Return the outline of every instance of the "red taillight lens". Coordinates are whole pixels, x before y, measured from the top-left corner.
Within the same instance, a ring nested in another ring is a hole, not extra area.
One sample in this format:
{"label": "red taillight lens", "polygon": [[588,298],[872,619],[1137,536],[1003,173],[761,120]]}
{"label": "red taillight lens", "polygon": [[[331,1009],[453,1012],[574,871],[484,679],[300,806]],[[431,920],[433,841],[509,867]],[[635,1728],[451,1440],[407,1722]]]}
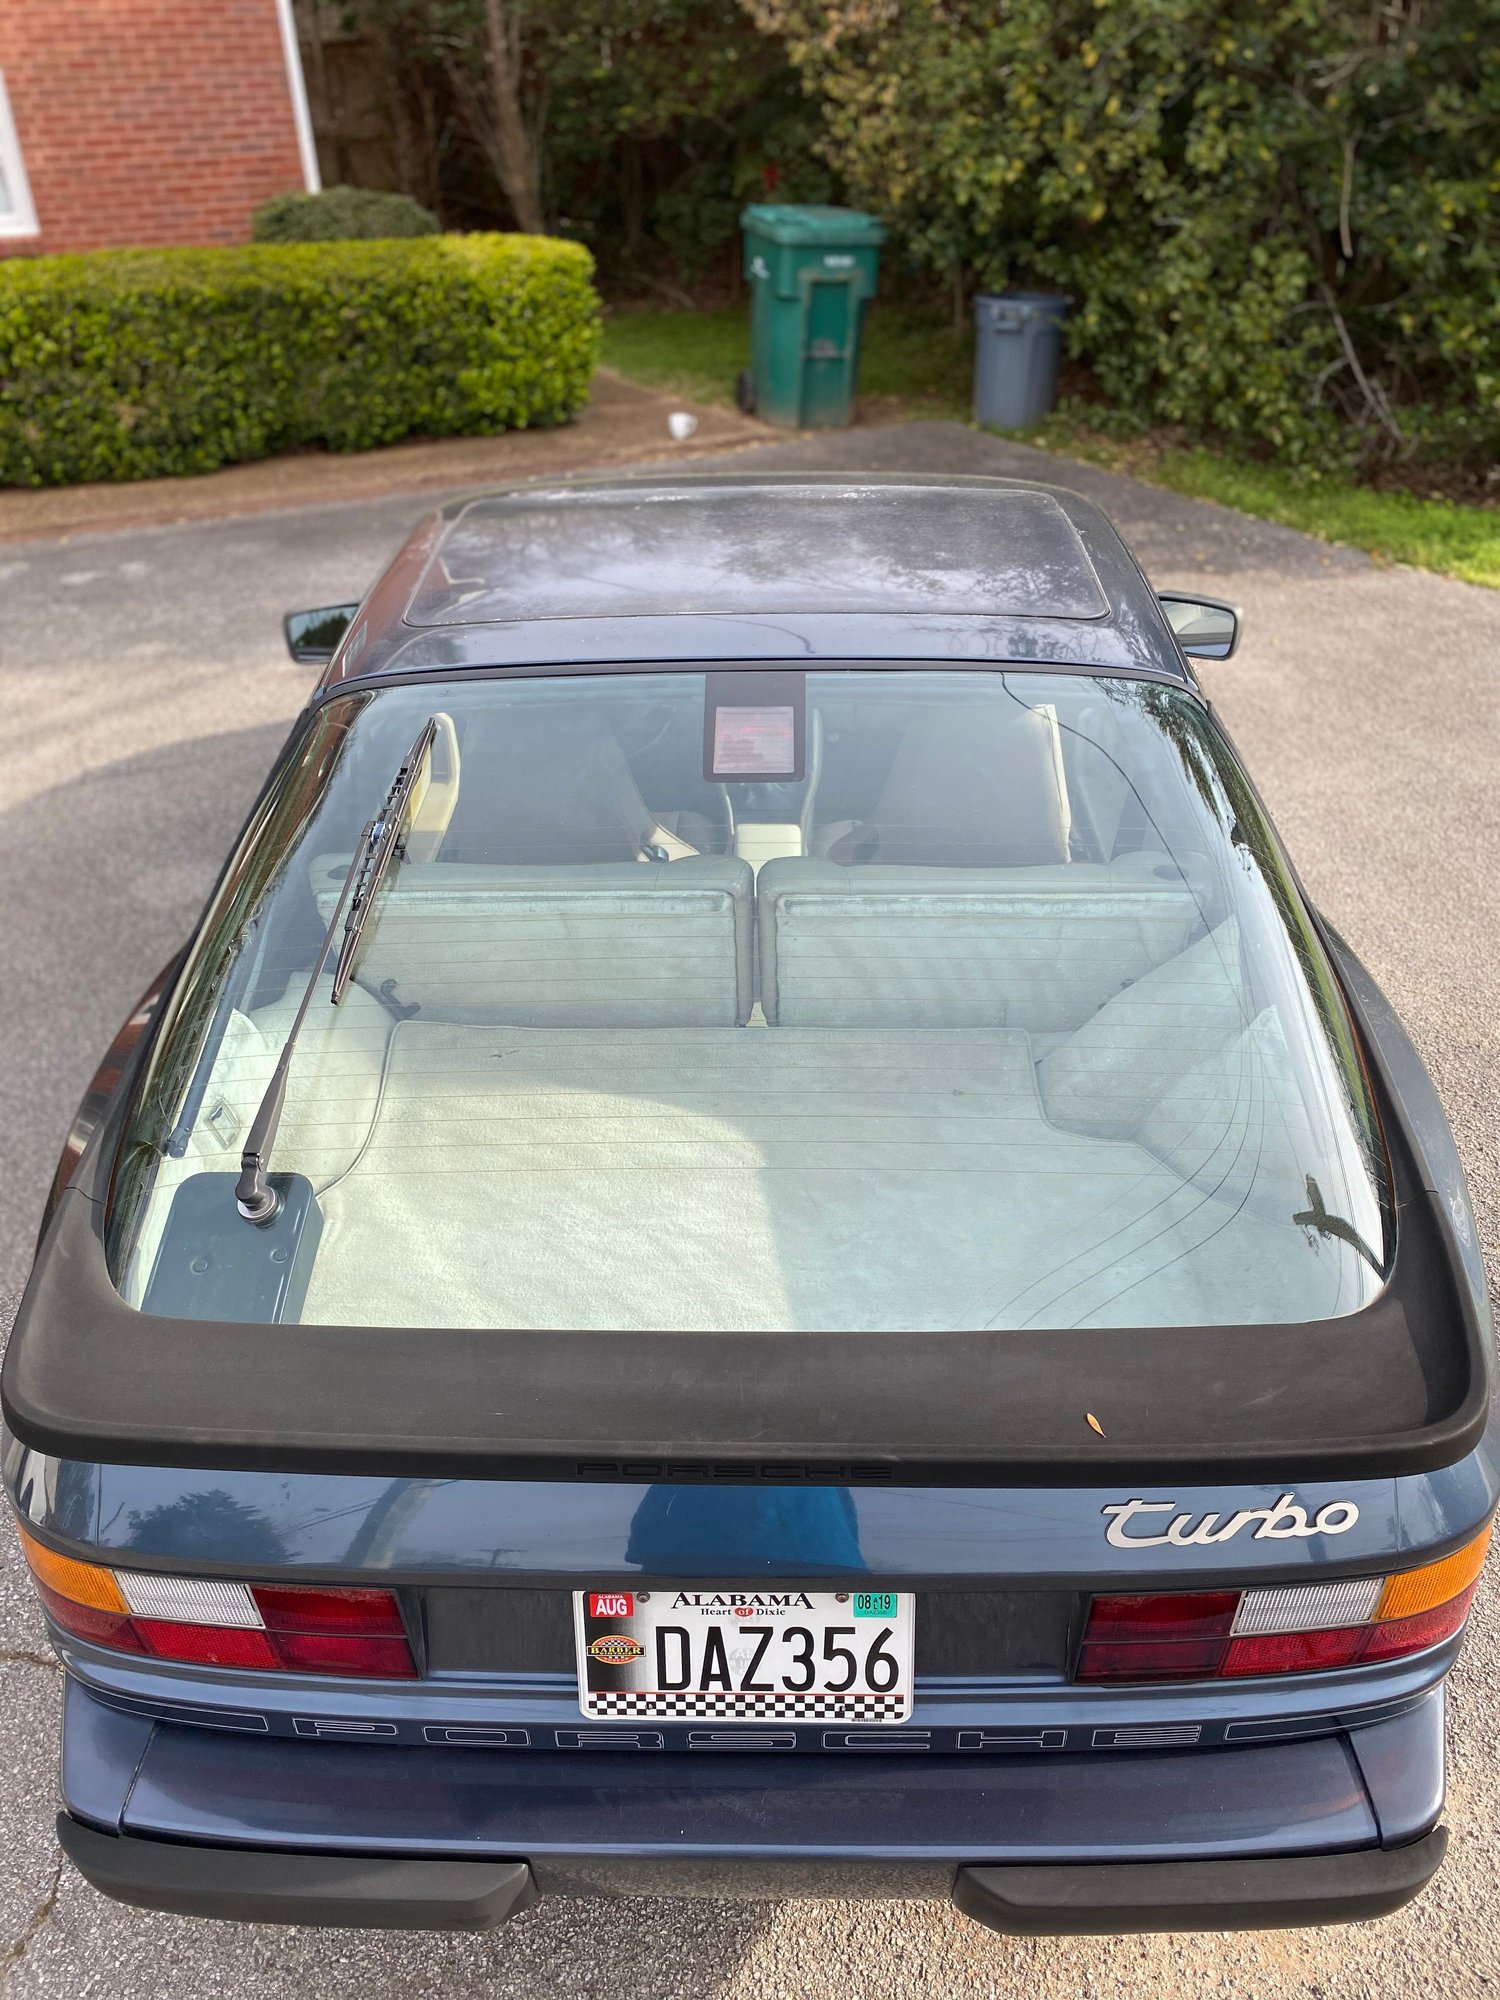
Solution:
{"label": "red taillight lens", "polygon": [[226,1628],[136,1618],[134,1626],[146,1651],[156,1658],[198,1664],[274,1671],[280,1665],[268,1634],[262,1630]]}
{"label": "red taillight lens", "polygon": [[1238,1590],[1095,1598],[1088,1637],[1132,1642],[1181,1641],[1227,1637],[1242,1594]]}
{"label": "red taillight lens", "polygon": [[66,1598],[39,1579],[35,1580],[38,1593],[49,1614],[62,1629],[89,1642],[123,1651],[139,1653],[145,1650],[127,1614],[100,1610]]}
{"label": "red taillight lens", "polygon": [[1095,1598],[1075,1675],[1078,1681],[1199,1679],[1213,1677],[1221,1660],[1240,1598],[1238,1591]]}
{"label": "red taillight lens", "polygon": [[398,1599],[390,1589],[248,1585],[234,1581],[160,1575],[136,1570],[115,1570],[55,1554],[21,1531],[22,1546],[44,1605],[57,1625],[75,1637],[115,1650],[205,1666],[391,1679],[417,1677]]}
{"label": "red taillight lens", "polygon": [[405,1638],[353,1636],[336,1634],[301,1634],[281,1633],[272,1635],[283,1666],[290,1670],[398,1679],[414,1679],[416,1670]]}
{"label": "red taillight lens", "polygon": [[1079,1682],[1140,1680],[1147,1681],[1194,1680],[1214,1677],[1224,1650],[1225,1640],[1180,1642],[1150,1642],[1139,1644],[1102,1644],[1086,1641],[1081,1649],[1075,1677]]}
{"label": "red taillight lens", "polygon": [[1459,1632],[1474,1594],[1490,1534],[1489,1528],[1447,1558],[1390,1576],[1237,1591],[1094,1597],[1074,1676],[1081,1682],[1161,1682],[1327,1670],[1406,1656],[1440,1643]]}
{"label": "red taillight lens", "polygon": [[399,1606],[390,1591],[347,1588],[286,1587],[253,1585],[250,1592],[267,1627],[279,1633],[318,1632],[404,1637],[404,1627]]}
{"label": "red taillight lens", "polygon": [[1477,1580],[1459,1595],[1446,1604],[1418,1614],[1377,1624],[1369,1632],[1366,1645],[1360,1657],[1366,1661],[1380,1660],[1418,1651],[1452,1636],[1462,1626],[1477,1587]]}
{"label": "red taillight lens", "polygon": [[1219,1670],[1225,1677],[1246,1676],[1336,1668],[1354,1664],[1361,1656],[1361,1650],[1368,1635],[1368,1627],[1355,1627],[1235,1638],[1230,1642]]}

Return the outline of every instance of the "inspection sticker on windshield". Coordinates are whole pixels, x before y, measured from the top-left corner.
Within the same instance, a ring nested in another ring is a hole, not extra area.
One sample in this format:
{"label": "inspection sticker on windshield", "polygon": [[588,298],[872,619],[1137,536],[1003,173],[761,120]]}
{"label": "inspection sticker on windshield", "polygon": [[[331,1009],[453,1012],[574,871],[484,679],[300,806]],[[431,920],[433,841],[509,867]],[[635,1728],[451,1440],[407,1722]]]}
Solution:
{"label": "inspection sticker on windshield", "polygon": [[739,1591],[675,1587],[584,1592],[574,1593],[580,1707],[587,1716],[754,1722],[773,1720],[841,1720],[875,1725],[905,1722],[912,1711],[914,1596],[889,1592],[830,1592],[765,1586]]}

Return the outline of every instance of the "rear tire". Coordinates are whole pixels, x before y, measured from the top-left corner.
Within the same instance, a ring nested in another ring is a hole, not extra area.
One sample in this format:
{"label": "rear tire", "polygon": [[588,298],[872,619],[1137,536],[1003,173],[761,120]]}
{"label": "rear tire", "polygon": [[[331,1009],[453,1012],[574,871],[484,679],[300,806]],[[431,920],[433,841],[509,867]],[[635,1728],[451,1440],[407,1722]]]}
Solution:
{"label": "rear tire", "polygon": [[738,409],[744,414],[753,415],[756,407],[756,396],[753,372],[748,369],[741,369],[737,376],[735,390],[735,399]]}

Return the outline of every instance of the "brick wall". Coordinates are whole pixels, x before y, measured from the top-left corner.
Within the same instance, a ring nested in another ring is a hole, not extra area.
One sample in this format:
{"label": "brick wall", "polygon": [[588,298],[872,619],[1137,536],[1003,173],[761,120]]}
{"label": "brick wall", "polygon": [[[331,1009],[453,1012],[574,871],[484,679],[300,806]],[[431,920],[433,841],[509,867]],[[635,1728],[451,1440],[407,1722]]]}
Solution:
{"label": "brick wall", "polygon": [[0,236],[0,255],[86,250],[129,245],[238,243],[248,240],[250,213],[264,198],[305,186],[275,0],[0,0],[0,60],[41,234],[17,239]]}

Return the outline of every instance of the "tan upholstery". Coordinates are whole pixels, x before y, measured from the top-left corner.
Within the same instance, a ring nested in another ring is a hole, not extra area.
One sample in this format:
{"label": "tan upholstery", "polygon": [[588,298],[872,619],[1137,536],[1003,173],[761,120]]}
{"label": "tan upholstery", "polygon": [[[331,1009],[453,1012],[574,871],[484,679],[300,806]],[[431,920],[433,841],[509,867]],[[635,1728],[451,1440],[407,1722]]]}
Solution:
{"label": "tan upholstery", "polygon": [[[649,856],[662,831],[642,798],[617,738],[605,719],[576,704],[517,704],[502,715],[470,718],[465,752],[472,778],[460,790],[442,848],[447,859],[471,863],[541,866],[636,861]],[[666,859],[697,851],[691,843],[673,842]]]}
{"label": "tan upholstery", "polygon": [[[669,862],[537,867],[405,863],[387,879],[366,934],[356,977],[366,989],[432,1020],[560,1027],[730,1025],[748,1018],[753,1002],[752,871],[739,859],[696,857]],[[321,862],[313,864],[321,913],[331,919],[342,871]]]}
{"label": "tan upholstery", "polygon": [[817,860],[776,860],[762,866],[758,886],[762,1004],[768,1021],[810,1026],[1004,1027],[1049,1033],[1078,1027],[1130,983],[1185,948],[1198,922],[1197,904],[1179,876],[1159,880],[1141,856],[1120,863],[984,869],[848,866]]}
{"label": "tan upholstery", "polygon": [[1165,1092],[1201,1061],[1217,1059],[1250,1022],[1239,961],[1238,926],[1231,920],[1135,980],[1038,1062],[1039,1086],[1049,1117],[1070,1127],[1115,1137],[1138,1137],[1145,1121]]}
{"label": "tan upholstery", "polygon": [[869,815],[844,829],[824,828],[812,847],[833,861],[951,868],[1032,866],[1066,862],[1069,857],[1069,811],[1056,719],[1049,711],[989,701],[935,708],[917,718],[903,734],[881,795]]}
{"label": "tan upholstery", "polygon": [[[630,1329],[762,1328],[844,1330],[1207,1323],[1292,1317],[1334,1306],[1350,1253],[1331,1243],[1310,1256],[1284,1213],[1271,1222],[1244,1206],[1245,1163],[1221,1193],[1192,1185],[1142,1147],[1059,1130],[1042,1116],[1026,1036],[997,1032],[684,1029],[672,1032],[511,1030],[429,1024],[419,1016],[394,1028],[375,1129],[348,1172],[322,1196],[324,1232],[304,1311],[307,1322]],[[287,1167],[301,1165],[300,1137],[282,1152]]]}

